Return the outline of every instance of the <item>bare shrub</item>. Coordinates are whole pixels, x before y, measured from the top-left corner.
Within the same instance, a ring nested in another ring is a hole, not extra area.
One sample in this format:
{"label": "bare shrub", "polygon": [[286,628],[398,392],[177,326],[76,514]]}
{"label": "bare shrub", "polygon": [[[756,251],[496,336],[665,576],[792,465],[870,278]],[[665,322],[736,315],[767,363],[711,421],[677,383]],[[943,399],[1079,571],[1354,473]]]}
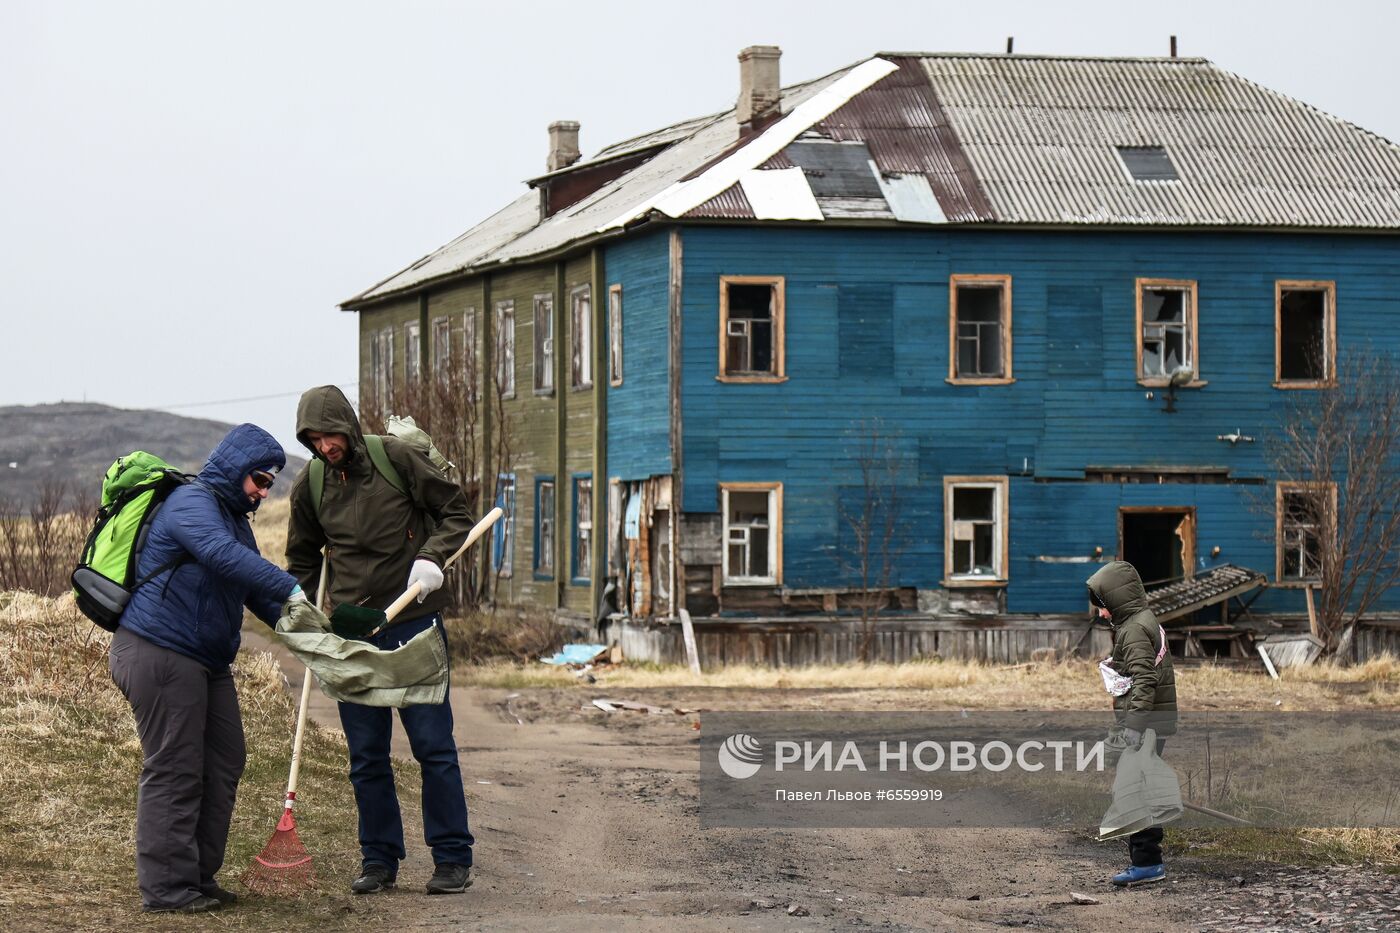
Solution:
{"label": "bare shrub", "polygon": [[27,511],[9,499],[0,499],[0,590],[24,590],[46,596],[57,596],[67,590],[71,573],[78,559],[95,514],[95,498],[89,493],[71,495],[67,483],[46,479],[40,487],[38,496]]}

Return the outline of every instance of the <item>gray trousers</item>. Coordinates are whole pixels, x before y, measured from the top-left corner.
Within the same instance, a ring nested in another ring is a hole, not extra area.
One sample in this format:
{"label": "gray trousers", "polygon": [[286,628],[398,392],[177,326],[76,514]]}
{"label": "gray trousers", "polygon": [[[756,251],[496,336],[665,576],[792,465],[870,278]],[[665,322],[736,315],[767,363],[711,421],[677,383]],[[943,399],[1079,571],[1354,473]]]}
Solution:
{"label": "gray trousers", "polygon": [[150,907],[175,907],[188,903],[212,885],[222,864],[238,785],[247,757],[237,696],[230,671],[214,672],[195,660],[156,645],[121,627],[112,639],[108,662],[113,680],[132,706],[144,757],[137,802],[136,853],[137,879],[144,904]]}

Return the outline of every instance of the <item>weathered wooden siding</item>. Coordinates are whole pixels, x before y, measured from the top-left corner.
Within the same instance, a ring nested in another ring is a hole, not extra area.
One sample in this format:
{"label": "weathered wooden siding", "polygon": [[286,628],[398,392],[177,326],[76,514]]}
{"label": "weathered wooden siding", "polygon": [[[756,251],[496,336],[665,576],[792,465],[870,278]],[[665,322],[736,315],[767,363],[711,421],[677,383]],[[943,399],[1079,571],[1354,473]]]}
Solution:
{"label": "weathered wooden siding", "polygon": [[[504,401],[504,430],[493,405],[490,412],[496,437],[506,434],[509,458],[505,465],[496,460],[496,450],[491,453],[496,472],[514,472],[516,480],[512,574],[501,579],[497,597],[505,603],[554,608],[557,601],[556,583],[553,579],[537,580],[534,573],[533,532],[535,517],[534,488],[536,475],[557,473],[558,392],[557,366],[555,387],[549,394],[537,394],[534,388],[535,333],[534,326],[534,300],[536,295],[555,295],[557,288],[555,264],[542,264],[509,269],[491,276],[490,295],[493,335],[498,331],[500,302],[514,301],[515,397]],[[556,298],[556,354],[559,346]],[[485,374],[486,380],[494,380],[494,371]]]}
{"label": "weathered wooden siding", "polygon": [[[569,261],[564,267],[564,299],[561,329],[556,340],[562,360],[560,387],[565,409],[565,467],[559,471],[559,527],[567,545],[558,570],[566,581],[564,607],[574,612],[591,613],[593,581],[597,574],[586,568],[578,568],[578,576],[574,577],[576,529],[573,507],[573,478],[593,472],[594,391],[599,377],[606,381],[606,373],[592,372],[592,381],[587,387],[573,387],[571,365],[575,336],[571,325],[573,295],[580,289],[588,289],[593,314],[606,313],[606,294],[601,295],[603,306],[599,307],[601,289],[593,287],[591,260],[587,255]],[[593,485],[595,504],[600,485]],[[597,527],[597,512],[595,508],[592,521]],[[600,487],[606,491],[606,480]]]}
{"label": "weathered wooden siding", "polygon": [[[1272,572],[1275,563],[1271,486],[1173,484],[1161,486],[1052,482],[1082,477],[1085,466],[1160,465],[1227,467],[1236,477],[1265,477],[1264,442],[1277,434],[1276,420],[1292,393],[1273,389],[1275,279],[1336,280],[1339,346],[1369,342],[1400,351],[1400,240],[1384,237],[1263,234],[820,230],[686,227],[683,314],[684,509],[692,514],[717,512],[719,481],[784,482],[784,583],[791,588],[853,584],[853,573],[837,556],[843,536],[838,504],[861,484],[852,452],[863,420],[878,416],[898,447],[906,547],[895,583],[937,589],[943,573],[942,476],[957,474],[1010,475],[1010,612],[1077,611],[1092,564],[1045,562],[1040,557],[1086,557],[1098,546],[1109,559],[1117,550],[1117,509],[1126,505],[1183,505],[1197,508],[1197,554]],[[1208,385],[1178,392],[1178,414],[1163,414],[1163,390],[1149,400],[1135,373],[1135,278],[1193,278],[1199,285],[1199,375]],[[739,384],[717,382],[718,281],[721,274],[785,275],[787,383]],[[948,276],[955,273],[1010,274],[1013,284],[1014,385],[973,387],[948,385]],[[1279,588],[1262,596],[1259,608],[1297,612],[1302,596]],[[1234,445],[1216,439],[1237,430],[1258,440]],[[1266,504],[1260,511],[1250,503],[1260,492]],[[625,427],[614,418],[613,444]],[[665,347],[659,333],[647,346]]]}
{"label": "weathered wooden siding", "polygon": [[[622,385],[607,387],[607,459],[609,475],[631,481],[672,472],[669,435],[668,266],[668,236],[663,231],[609,245],[605,251],[607,286],[622,284],[624,377]],[[600,287],[598,306],[607,320],[606,287]]]}

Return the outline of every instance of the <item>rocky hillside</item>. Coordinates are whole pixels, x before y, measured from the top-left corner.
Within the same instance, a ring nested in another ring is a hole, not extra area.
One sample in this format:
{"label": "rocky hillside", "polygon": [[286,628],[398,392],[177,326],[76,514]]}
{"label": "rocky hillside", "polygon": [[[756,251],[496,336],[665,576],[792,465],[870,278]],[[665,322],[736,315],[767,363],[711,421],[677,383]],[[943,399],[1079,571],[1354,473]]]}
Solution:
{"label": "rocky hillside", "polygon": [[[33,406],[0,407],[0,498],[26,505],[32,502],[47,479],[65,483],[69,494],[80,487],[96,497],[104,472],[116,458],[139,448],[157,454],[184,471],[197,472],[213,448],[232,426],[218,421],[185,417],[160,411],[121,409],[99,404],[64,402]],[[287,480],[305,465],[304,458],[288,456]],[[274,494],[285,495],[292,484],[285,480],[274,485]]]}

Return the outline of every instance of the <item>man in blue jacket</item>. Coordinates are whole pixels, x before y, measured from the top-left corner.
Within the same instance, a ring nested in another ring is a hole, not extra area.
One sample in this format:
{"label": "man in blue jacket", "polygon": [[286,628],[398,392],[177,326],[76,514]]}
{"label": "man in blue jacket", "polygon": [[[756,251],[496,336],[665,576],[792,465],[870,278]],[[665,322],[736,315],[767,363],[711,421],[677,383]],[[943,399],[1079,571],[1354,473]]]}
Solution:
{"label": "man in blue jacket", "polygon": [[286,600],[304,597],[294,577],[260,557],[248,517],[266,497],[285,461],[284,451],[271,435],[253,424],[241,424],[222,439],[195,480],[171,493],[154,520],[136,572],[138,580],[161,571],[134,592],[111,642],[109,665],[114,681],[131,704],[144,755],[137,805],[137,876],[145,911],[200,912],[217,909],[237,899],[214,880],[222,864],[237,788],[246,760],[244,734],[230,666],[239,648],[244,607],[274,626]]}

